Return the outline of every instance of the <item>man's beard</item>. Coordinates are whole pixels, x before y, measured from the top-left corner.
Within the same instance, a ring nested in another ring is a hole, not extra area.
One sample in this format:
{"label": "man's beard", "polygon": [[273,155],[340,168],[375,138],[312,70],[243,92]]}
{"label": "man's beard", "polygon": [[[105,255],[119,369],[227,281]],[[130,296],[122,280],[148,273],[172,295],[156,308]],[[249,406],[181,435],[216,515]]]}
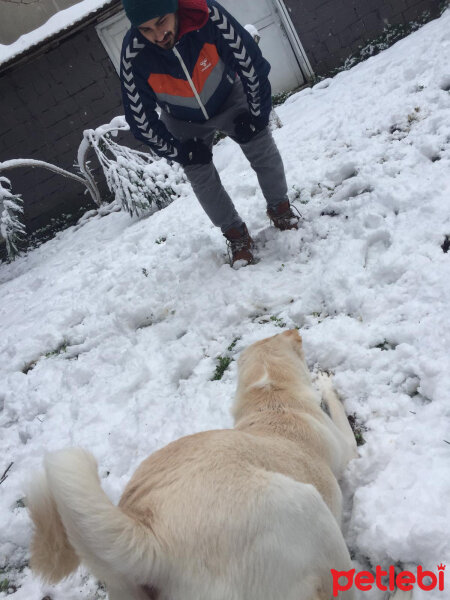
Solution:
{"label": "man's beard", "polygon": [[160,42],[156,45],[165,50],[171,50],[174,46],[177,40],[178,28],[178,17],[176,14],[175,19],[174,31],[166,32],[162,42]]}

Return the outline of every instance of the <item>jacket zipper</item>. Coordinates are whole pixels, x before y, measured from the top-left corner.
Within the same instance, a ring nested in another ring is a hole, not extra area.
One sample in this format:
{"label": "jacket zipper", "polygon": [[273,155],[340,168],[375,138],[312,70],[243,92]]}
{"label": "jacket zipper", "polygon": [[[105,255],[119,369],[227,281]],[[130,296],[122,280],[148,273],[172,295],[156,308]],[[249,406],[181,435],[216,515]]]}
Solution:
{"label": "jacket zipper", "polygon": [[187,68],[180,54],[174,45],[173,50],[175,55],[178,59],[185,74],[192,90],[198,103],[203,114],[206,120],[209,120],[209,116],[203,104],[197,91]]}

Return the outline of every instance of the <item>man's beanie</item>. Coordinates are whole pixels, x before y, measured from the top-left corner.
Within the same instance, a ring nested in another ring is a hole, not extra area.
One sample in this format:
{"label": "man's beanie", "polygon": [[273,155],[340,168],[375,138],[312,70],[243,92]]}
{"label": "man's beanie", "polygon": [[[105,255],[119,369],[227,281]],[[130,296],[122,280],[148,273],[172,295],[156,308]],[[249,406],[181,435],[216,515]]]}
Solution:
{"label": "man's beanie", "polygon": [[126,14],[132,25],[136,27],[150,20],[163,15],[176,12],[178,5],[178,0],[121,0]]}

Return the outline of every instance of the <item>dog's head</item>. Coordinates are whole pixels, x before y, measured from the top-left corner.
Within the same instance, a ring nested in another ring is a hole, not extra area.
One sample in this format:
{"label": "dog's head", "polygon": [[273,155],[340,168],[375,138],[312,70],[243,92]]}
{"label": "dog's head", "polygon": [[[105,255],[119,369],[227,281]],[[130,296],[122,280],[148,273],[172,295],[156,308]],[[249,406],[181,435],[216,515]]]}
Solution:
{"label": "dog's head", "polygon": [[247,386],[258,385],[262,386],[269,382],[276,383],[283,379],[291,379],[299,376],[304,377],[305,371],[309,373],[306,364],[302,344],[302,339],[297,329],[292,329],[256,342],[243,351],[238,361],[240,383]]}
{"label": "dog's head", "polygon": [[282,354],[292,352],[304,362],[304,355],[302,345],[302,339],[297,329],[292,329],[258,341],[254,343],[244,350],[240,356],[239,363],[241,364],[249,360],[256,355],[262,356],[273,360]]}
{"label": "dog's head", "polygon": [[304,393],[305,386],[309,389],[311,385],[311,379],[302,348],[302,339],[298,331],[294,329],[261,340],[251,345],[241,354],[238,364],[238,385],[235,401],[232,412],[236,422],[246,414],[262,411],[269,406],[296,406],[298,395]]}

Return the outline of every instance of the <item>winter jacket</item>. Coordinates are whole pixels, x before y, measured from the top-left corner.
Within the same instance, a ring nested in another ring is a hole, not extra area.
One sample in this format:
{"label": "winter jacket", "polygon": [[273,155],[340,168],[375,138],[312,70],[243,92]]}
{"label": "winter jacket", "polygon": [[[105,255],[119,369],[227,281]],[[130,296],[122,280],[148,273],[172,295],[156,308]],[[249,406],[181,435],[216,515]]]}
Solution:
{"label": "winter jacket", "polygon": [[122,93],[126,119],[134,136],[148,145],[157,155],[176,160],[180,149],[180,142],[172,136],[156,112],[157,105],[177,119],[188,121],[202,122],[219,113],[230,92],[237,73],[242,81],[251,114],[263,121],[268,121],[271,108],[271,89],[268,77],[270,67],[250,34],[215,0],[179,0],[178,20],[179,24],[178,38],[173,50],[165,50],[150,42],[133,26],[124,37],[121,58],[121,73]]}

